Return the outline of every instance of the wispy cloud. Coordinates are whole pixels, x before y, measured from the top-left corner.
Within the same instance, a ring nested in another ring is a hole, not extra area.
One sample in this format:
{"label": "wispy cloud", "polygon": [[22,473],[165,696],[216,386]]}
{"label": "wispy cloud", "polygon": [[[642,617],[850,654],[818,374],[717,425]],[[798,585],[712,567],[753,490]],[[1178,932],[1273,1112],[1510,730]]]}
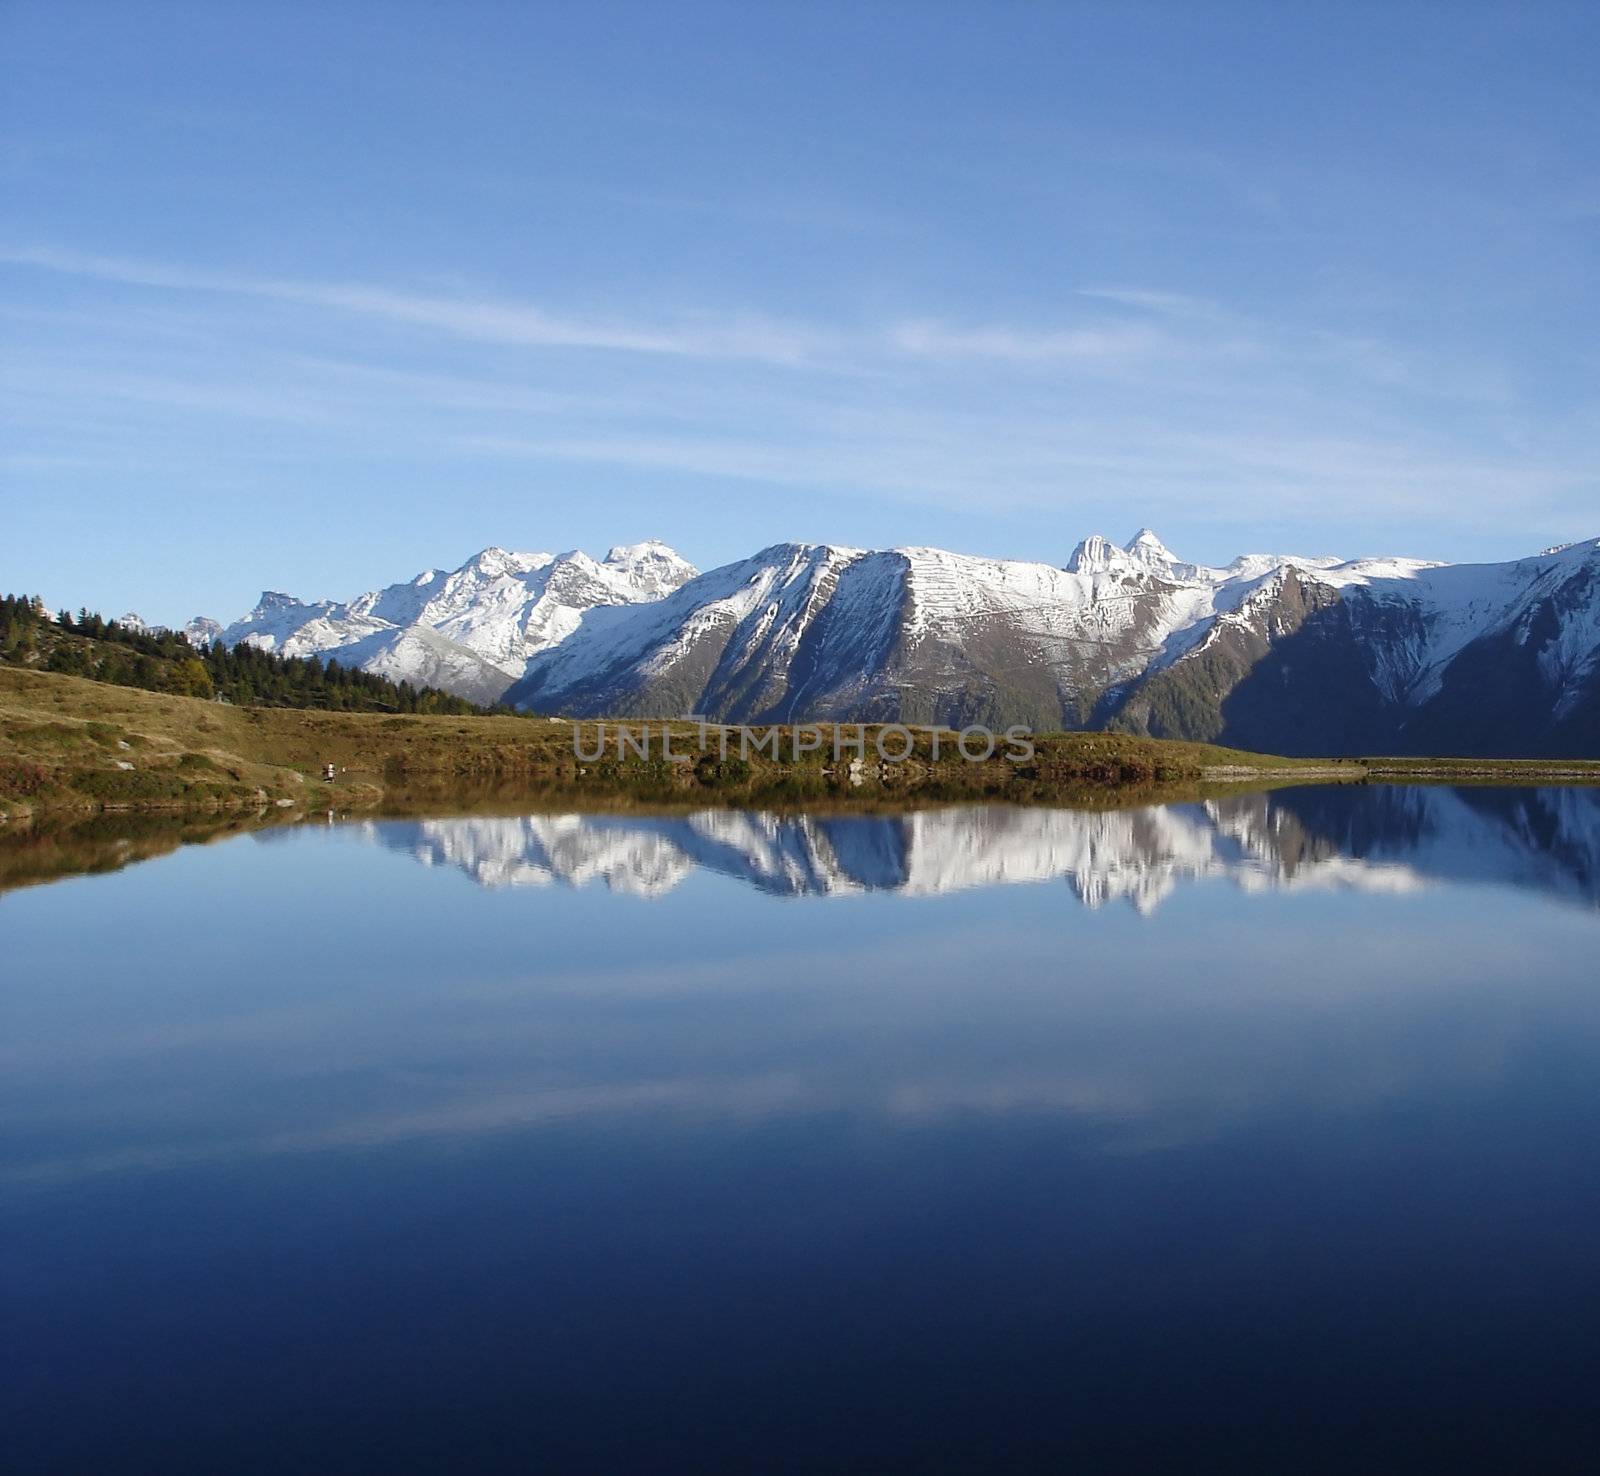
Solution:
{"label": "wispy cloud", "polygon": [[1221,306],[1210,300],[1172,291],[1126,287],[1086,287],[1077,290],[1077,296],[1161,315],[1192,319],[1216,319],[1223,316]]}
{"label": "wispy cloud", "polygon": [[539,348],[614,351],[634,354],[758,360],[774,364],[799,364],[814,360],[830,344],[827,336],[806,327],[752,317],[709,318],[677,323],[645,324],[571,318],[525,303],[411,293],[368,284],[264,278],[170,267],[162,264],[52,250],[0,250],[0,263],[155,289],[227,294],[330,309],[438,331],[461,338]]}
{"label": "wispy cloud", "polygon": [[73,399],[87,408],[106,402],[123,402],[166,407],[177,410],[300,424],[333,424],[337,411],[313,391],[283,385],[229,384],[140,372],[119,372],[88,368],[64,368],[31,364],[0,373],[0,391],[16,401]]}
{"label": "wispy cloud", "polygon": [[702,314],[667,322],[585,319],[562,315],[528,303],[408,292],[371,284],[262,278],[50,249],[0,249],[0,263],[149,289],[240,296],[332,310],[430,330],[464,339],[542,349],[606,351],[636,355],[761,362],[767,365],[853,371],[877,356],[949,361],[990,360],[1018,363],[1103,363],[1145,356],[1171,347],[1154,328],[1112,321],[1057,328],[1023,329],[1006,325],[964,326],[925,318],[893,322],[883,327],[849,330],[751,315]]}
{"label": "wispy cloud", "polygon": [[1144,327],[1117,324],[1051,331],[1028,331],[1005,326],[962,328],[931,321],[913,321],[895,325],[890,334],[893,347],[909,355],[938,359],[984,359],[1026,363],[1122,361],[1145,358],[1170,347],[1170,342],[1155,330]]}
{"label": "wispy cloud", "polygon": [[1347,530],[1417,523],[1448,506],[1453,527],[1491,526],[1510,505],[1538,541],[1587,532],[1579,513],[1592,498],[1595,424],[1574,421],[1558,441],[1541,418],[1528,433],[1511,382],[1493,366],[1433,357],[1374,336],[1269,320],[1153,283],[1091,284],[1077,291],[1082,313],[1022,325],[996,315],[898,314],[874,324],[788,320],[705,311],[668,320],[631,312],[603,321],[526,302],[359,283],[269,278],[58,251],[0,251],[11,266],[143,289],[149,294],[74,292],[16,306],[10,325],[31,341],[2,381],[14,465],[42,474],[72,455],[141,457],[193,484],[229,468],[256,481],[330,476],[329,467],[430,466],[434,480],[518,483],[530,473],[567,486],[577,465],[691,479],[834,494],[970,516],[975,506],[1014,516],[1137,505],[1137,522],[1228,524],[1316,523],[1318,548],[1343,544]]}

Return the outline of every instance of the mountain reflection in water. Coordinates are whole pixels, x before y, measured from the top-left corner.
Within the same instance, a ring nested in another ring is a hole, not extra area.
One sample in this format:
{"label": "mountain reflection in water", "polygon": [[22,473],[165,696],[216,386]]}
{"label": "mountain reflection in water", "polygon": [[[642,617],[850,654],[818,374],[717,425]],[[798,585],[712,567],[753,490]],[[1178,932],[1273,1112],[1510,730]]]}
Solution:
{"label": "mountain reflection in water", "polygon": [[926,895],[1014,883],[1062,880],[1090,908],[1121,900],[1146,914],[1183,883],[1224,877],[1244,889],[1339,888],[1402,892],[1442,881],[1474,881],[1530,888],[1594,905],[1600,902],[1600,790],[1579,788],[1314,787],[1103,812],[980,806],[884,815],[814,815],[713,809],[671,816],[580,814],[365,822],[365,834],[430,866],[457,867],[485,887],[605,884],[610,890],[646,896],[669,892],[697,869],[733,877],[770,894],[800,897],[887,891]]}
{"label": "mountain reflection in water", "polygon": [[966,806],[889,815],[715,812],[281,824],[121,821],[19,835],[0,859],[0,1324],[12,1357],[0,1391],[7,1471],[713,1471],[1590,1470],[1600,1433],[1590,1369],[1600,1313],[1600,989],[1600,791],[1307,787],[1101,812]]}

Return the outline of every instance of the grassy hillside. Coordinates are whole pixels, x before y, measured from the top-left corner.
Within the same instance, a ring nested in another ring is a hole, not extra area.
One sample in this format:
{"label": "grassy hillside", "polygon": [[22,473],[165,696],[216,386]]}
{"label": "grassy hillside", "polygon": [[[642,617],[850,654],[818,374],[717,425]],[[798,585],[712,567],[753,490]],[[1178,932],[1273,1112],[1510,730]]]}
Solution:
{"label": "grassy hillside", "polygon": [[[651,724],[651,757],[580,761],[574,754],[574,725],[522,717],[385,715],[239,706],[97,683],[75,677],[4,667],[0,669],[0,813],[12,815],[52,810],[282,808],[371,805],[416,792],[496,784],[561,789],[575,796],[625,793],[642,797],[792,800],[825,798],[964,797],[1044,798],[1082,788],[1318,773],[1361,775],[1359,765],[1315,766],[1213,747],[1100,733],[1038,735],[1032,761],[1012,764],[1000,752],[986,763],[963,762],[945,733],[935,762],[932,731],[919,731],[912,761],[880,765],[872,755],[873,728],[867,729],[868,761],[855,767],[831,762],[831,727],[823,752],[792,756],[792,729],[779,729],[782,754],[739,756],[736,738],[724,758],[713,730],[709,752],[700,750],[694,724],[671,723],[673,749],[692,761],[672,764],[658,756],[661,723]],[[585,723],[579,733],[591,752],[598,730]],[[328,762],[340,771],[331,786],[319,777]]]}
{"label": "grassy hillside", "polygon": [[[65,675],[0,667],[0,811],[111,808],[288,806],[304,803],[314,782],[311,803],[373,801],[381,795],[386,773],[414,751],[424,768],[493,768],[507,745],[556,752],[555,733],[537,731],[553,727],[519,718],[359,714],[273,707],[246,707],[101,683]],[[331,761],[345,771],[334,786],[320,782],[322,766]]]}

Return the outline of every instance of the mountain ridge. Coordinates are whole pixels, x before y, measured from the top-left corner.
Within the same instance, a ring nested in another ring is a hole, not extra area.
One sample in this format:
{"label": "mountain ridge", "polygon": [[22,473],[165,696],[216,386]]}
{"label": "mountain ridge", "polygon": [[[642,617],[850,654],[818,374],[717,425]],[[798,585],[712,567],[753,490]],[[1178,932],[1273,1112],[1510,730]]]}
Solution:
{"label": "mountain ridge", "polygon": [[1104,728],[1289,754],[1414,753],[1547,757],[1600,755],[1600,540],[1580,540],[1499,564],[1453,564],[1414,558],[1245,554],[1220,567],[1181,560],[1147,527],[1120,546],[1096,534],[1080,541],[1064,565],[983,557],[918,546],[876,550],[826,543],[780,542],[704,573],[660,542],[613,546],[604,558],[487,548],[452,571],[433,570],[340,604],[266,592],[253,610],[221,631],[197,618],[188,628],[231,644],[243,640],[288,654],[332,654],[388,677],[438,685],[480,702],[503,700],[531,711],[575,717],[702,715],[726,722],[854,721]]}

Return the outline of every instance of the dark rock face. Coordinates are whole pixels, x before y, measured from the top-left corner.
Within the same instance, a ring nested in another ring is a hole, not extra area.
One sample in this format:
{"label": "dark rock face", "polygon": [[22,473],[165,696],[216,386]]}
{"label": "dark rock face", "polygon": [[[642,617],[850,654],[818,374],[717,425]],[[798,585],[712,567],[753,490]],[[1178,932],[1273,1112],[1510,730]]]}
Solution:
{"label": "dark rock face", "polygon": [[1323,753],[1320,734],[1329,718],[1369,704],[1366,689],[1372,688],[1350,638],[1348,615],[1334,589],[1304,581],[1291,568],[1276,587],[1241,608],[1236,619],[1219,623],[1199,650],[1133,684],[1110,715],[1108,726],[1148,736],[1234,743],[1229,734],[1270,732],[1287,738],[1303,733],[1316,739],[1308,752]]}
{"label": "dark rock face", "polygon": [[1424,618],[1414,605],[1361,590],[1344,592],[1300,580],[1291,570],[1276,598],[1246,621],[1219,629],[1207,648],[1135,685],[1108,720],[1113,728],[1152,736],[1197,739],[1290,756],[1422,755],[1577,758],[1600,756],[1600,667],[1592,663],[1560,680],[1561,664],[1555,655],[1569,619],[1591,614],[1598,590],[1592,566],[1526,605],[1514,623],[1469,640],[1444,666],[1433,690],[1408,703],[1383,690],[1378,673],[1401,664],[1384,658],[1415,649],[1426,636]]}

